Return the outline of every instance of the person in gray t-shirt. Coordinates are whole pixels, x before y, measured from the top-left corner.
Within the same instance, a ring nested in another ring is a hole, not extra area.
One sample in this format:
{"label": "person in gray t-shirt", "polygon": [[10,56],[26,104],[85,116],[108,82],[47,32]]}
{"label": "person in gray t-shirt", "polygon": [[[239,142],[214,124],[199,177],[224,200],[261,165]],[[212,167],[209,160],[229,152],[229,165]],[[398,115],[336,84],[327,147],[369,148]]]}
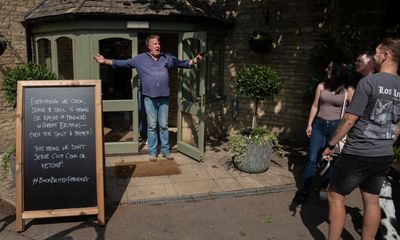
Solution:
{"label": "person in gray t-shirt", "polygon": [[374,57],[378,73],[364,77],[358,84],[353,99],[346,112],[334,135],[328,143],[323,155],[332,155],[335,144],[347,134],[347,141],[340,156],[333,166],[330,185],[328,190],[329,212],[329,240],[339,239],[344,226],[345,216],[344,200],[346,195],[350,193],[356,188],[360,188],[364,206],[364,210],[362,239],[374,239],[380,222],[379,193],[385,176],[389,169],[393,156],[393,143],[397,140],[400,129],[400,78],[397,74],[400,60],[400,38],[385,38],[378,46]]}

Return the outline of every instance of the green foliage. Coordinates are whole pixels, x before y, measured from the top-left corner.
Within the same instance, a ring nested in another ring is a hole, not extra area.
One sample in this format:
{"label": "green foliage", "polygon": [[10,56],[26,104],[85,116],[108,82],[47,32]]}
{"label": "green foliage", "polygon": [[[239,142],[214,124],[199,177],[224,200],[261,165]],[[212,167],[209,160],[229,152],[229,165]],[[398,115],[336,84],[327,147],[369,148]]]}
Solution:
{"label": "green foliage", "polygon": [[263,128],[243,128],[238,131],[238,133],[233,136],[228,142],[228,151],[232,157],[238,157],[244,155],[246,150],[246,146],[251,143],[255,143],[261,145],[267,144],[268,142],[272,143],[274,150],[277,150],[281,148],[281,145],[279,144],[277,136],[273,133],[270,132]]}
{"label": "green foliage", "polygon": [[53,80],[57,79],[57,76],[47,68],[43,66],[33,63],[28,63],[20,65],[6,73],[3,80],[3,87],[5,91],[6,99],[11,106],[16,107],[17,83],[18,81],[23,80]]}
{"label": "green foliage", "polygon": [[0,166],[0,179],[2,183],[6,182],[4,181],[7,177],[7,175],[12,163],[11,161],[14,156],[15,158],[16,150],[16,146],[14,145],[8,149],[3,155],[1,159]]}
{"label": "green foliage", "polygon": [[360,39],[360,30],[352,29],[349,27],[339,34],[341,36],[335,36],[330,32],[321,35],[321,40],[310,52],[308,64],[311,74],[309,85],[306,91],[306,95],[308,99],[313,100],[315,89],[318,84],[326,79],[327,75],[325,69],[331,61],[348,64],[347,65],[349,72],[349,80],[348,84],[355,86],[360,77],[355,71],[354,63],[359,53],[372,49],[371,44],[364,43]]}
{"label": "green foliage", "polygon": [[260,100],[273,100],[275,96],[281,92],[282,88],[283,81],[278,75],[278,73],[268,66],[264,65],[259,65],[255,64],[247,67],[245,67],[239,70],[238,74],[233,83],[233,85],[238,92],[243,95]]}
{"label": "green foliage", "polygon": [[398,141],[394,144],[393,149],[394,154],[393,159],[394,162],[399,162],[400,160],[400,141]]}

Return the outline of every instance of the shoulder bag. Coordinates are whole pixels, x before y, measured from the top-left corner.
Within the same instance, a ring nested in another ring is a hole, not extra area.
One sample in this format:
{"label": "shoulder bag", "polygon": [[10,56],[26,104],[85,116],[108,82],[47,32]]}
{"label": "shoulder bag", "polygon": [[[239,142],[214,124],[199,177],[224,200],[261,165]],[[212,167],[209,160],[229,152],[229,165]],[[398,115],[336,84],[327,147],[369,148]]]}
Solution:
{"label": "shoulder bag", "polygon": [[[337,144],[336,143],[334,150],[333,150],[336,155],[340,154],[346,142],[347,136],[346,134]],[[346,105],[347,95],[347,89],[345,89],[343,105],[342,106],[341,115],[340,119],[342,119],[343,118]]]}

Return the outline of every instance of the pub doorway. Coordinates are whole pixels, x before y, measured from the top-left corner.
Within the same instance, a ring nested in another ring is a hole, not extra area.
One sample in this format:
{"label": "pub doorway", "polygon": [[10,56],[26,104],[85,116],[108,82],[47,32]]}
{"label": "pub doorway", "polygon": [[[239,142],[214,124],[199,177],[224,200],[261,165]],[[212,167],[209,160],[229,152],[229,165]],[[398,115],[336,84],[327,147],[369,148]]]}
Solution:
{"label": "pub doorway", "polygon": [[[146,115],[143,102],[143,98],[141,95],[141,81],[136,74],[132,74],[133,70],[129,68],[115,68],[105,65],[100,65],[100,78],[102,81],[102,94],[103,100],[133,100],[138,106],[138,119],[139,152],[143,153],[147,153],[147,132]],[[103,39],[99,41],[99,51],[105,58],[112,59],[125,59],[134,57],[132,48],[137,48],[138,54],[147,52],[147,47],[145,41],[148,35],[152,34],[156,34],[160,36],[161,46],[161,51],[169,53],[174,56],[178,55],[178,33],[156,33],[144,32],[142,33],[137,33],[137,43],[136,47],[130,39],[113,37]],[[134,140],[133,128],[134,129],[132,118],[135,115],[130,111],[112,111],[103,113],[104,137],[106,142],[129,142]],[[168,117],[170,146],[174,152],[177,148],[177,123],[178,95],[178,70],[175,69],[170,72],[170,84],[169,113]],[[136,95],[137,99],[134,99]]]}
{"label": "pub doorway", "polygon": [[[169,140],[172,151],[176,151],[177,147],[177,120],[178,98],[178,88],[179,84],[178,77],[178,71],[179,70],[175,69],[170,72],[170,80],[169,85],[170,89],[168,122],[169,128]],[[138,54],[147,52],[147,47],[145,43],[146,37],[152,34],[160,35],[161,52],[169,53],[174,56],[178,56],[178,33],[158,33],[146,32],[144,33],[138,33]],[[140,146],[140,151],[147,152],[147,144],[145,144],[145,139],[147,138],[147,134],[146,129],[142,127],[147,125],[145,123],[146,119],[144,107],[142,100],[140,89],[140,79],[137,79],[138,83],[139,108],[139,126],[140,136],[142,143]]]}

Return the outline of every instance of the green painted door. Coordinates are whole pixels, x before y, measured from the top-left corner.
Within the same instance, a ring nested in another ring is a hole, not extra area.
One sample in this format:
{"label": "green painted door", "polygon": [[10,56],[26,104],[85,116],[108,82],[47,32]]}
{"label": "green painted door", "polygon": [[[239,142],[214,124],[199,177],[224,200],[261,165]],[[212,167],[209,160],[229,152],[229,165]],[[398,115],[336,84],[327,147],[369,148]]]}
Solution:
{"label": "green painted door", "polygon": [[[138,111],[137,79],[136,71],[132,69],[112,68],[111,66],[101,65],[92,60],[91,65],[91,70],[93,78],[102,80],[103,118],[103,125],[105,144],[105,154],[135,153],[139,152]],[[126,59],[138,54],[138,42],[136,33],[127,33],[93,32],[91,35],[92,51],[92,55],[99,53],[107,58],[114,59]]]}
{"label": "green painted door", "polygon": [[[178,129],[177,146],[179,151],[198,161],[202,161],[204,154],[205,110],[205,101],[206,61],[203,61],[191,69],[180,69],[178,74],[180,82],[179,84],[178,99]],[[206,32],[186,32],[179,35],[178,55],[180,59],[192,59],[200,52],[207,52],[206,39],[207,35]]]}

